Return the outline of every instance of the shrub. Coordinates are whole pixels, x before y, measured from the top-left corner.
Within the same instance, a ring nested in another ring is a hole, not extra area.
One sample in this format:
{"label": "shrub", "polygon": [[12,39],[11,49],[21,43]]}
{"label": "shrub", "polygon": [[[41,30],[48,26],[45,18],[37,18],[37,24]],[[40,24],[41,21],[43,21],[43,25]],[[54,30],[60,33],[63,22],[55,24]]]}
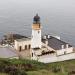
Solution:
{"label": "shrub", "polygon": [[53,68],[52,66],[52,70],[55,74],[56,73],[61,71],[61,67],[59,66],[54,66]]}
{"label": "shrub", "polygon": [[23,70],[19,70],[17,74],[14,75],[27,75],[27,73]]}
{"label": "shrub", "polygon": [[72,72],[68,72],[68,75],[75,75],[75,71],[70,71]]}

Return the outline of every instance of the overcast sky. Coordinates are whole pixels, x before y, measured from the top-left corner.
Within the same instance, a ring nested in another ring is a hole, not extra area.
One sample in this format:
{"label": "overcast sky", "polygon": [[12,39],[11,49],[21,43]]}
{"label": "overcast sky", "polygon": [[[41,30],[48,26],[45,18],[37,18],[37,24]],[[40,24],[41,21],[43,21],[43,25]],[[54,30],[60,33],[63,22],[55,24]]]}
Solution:
{"label": "overcast sky", "polygon": [[29,6],[33,7],[36,7],[36,10],[38,8],[42,9],[40,8],[49,8],[50,10],[50,8],[54,9],[67,10],[75,11],[74,9],[75,7],[75,0],[0,0],[0,9],[3,8],[12,7],[16,6],[14,7],[19,6],[21,7],[22,6],[26,7],[25,6],[29,7],[27,6],[31,7]]}
{"label": "overcast sky", "polygon": [[42,23],[44,34],[45,32],[48,33],[65,33],[63,34],[67,33],[66,36],[68,37],[72,36],[72,39],[74,35],[74,39],[73,41],[70,39],[72,42],[75,40],[75,0],[0,0],[0,35],[7,32],[11,31],[12,32],[16,32],[26,34],[27,31],[27,34],[31,32],[30,30],[31,30],[32,19],[35,14],[38,13],[39,13],[39,14],[42,19]]}

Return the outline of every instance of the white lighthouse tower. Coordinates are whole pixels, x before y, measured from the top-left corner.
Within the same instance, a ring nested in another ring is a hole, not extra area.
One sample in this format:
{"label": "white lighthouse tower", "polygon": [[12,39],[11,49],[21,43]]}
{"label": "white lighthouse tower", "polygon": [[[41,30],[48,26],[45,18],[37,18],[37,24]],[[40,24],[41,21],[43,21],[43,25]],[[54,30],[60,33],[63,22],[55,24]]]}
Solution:
{"label": "white lighthouse tower", "polygon": [[41,48],[41,29],[40,18],[37,13],[35,17],[34,15],[33,21],[32,30],[32,37],[31,44],[31,48]]}

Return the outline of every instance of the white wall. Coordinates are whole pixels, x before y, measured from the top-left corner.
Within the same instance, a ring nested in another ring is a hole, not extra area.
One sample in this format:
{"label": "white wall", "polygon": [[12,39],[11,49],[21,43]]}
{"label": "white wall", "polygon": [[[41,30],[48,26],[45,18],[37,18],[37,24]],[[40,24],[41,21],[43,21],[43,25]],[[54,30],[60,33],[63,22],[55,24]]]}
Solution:
{"label": "white wall", "polygon": [[21,41],[19,41],[15,40],[15,43],[14,48],[17,50],[19,50],[20,45],[22,48],[23,49],[25,49],[25,45],[31,45],[31,40]]}
{"label": "white wall", "polygon": [[62,50],[56,50],[57,55],[62,55],[66,53],[67,54],[68,53],[72,53],[73,51],[73,47],[69,47],[71,48],[60,49]]}
{"label": "white wall", "polygon": [[60,56],[55,56],[47,55],[43,57],[44,56],[40,57],[39,57],[38,61],[40,62],[47,63],[57,62],[62,61],[75,59],[75,53],[70,53],[72,54],[68,54]]}
{"label": "white wall", "polygon": [[14,43],[14,47],[17,51],[18,50],[18,46],[19,46],[17,41],[15,39]]}
{"label": "white wall", "polygon": [[[75,59],[75,53],[73,53],[73,47],[72,47],[65,49],[61,50],[57,50],[58,55],[57,57],[54,53],[53,55],[51,54],[45,55],[38,57],[34,56],[33,60],[38,60],[39,62],[48,63],[61,61],[73,59]],[[66,51],[66,55],[63,55],[65,51]],[[59,56],[60,55],[62,56]]]}
{"label": "white wall", "polygon": [[62,50],[56,50],[56,54],[59,55],[63,55],[65,51],[65,49],[60,49]]}
{"label": "white wall", "polygon": [[[33,60],[37,60],[38,58],[33,49],[31,51],[31,59]],[[32,54],[33,52],[33,56],[32,58]]]}
{"label": "white wall", "polygon": [[[31,45],[32,43],[31,48],[36,48],[37,47],[41,48],[41,30],[34,30],[33,28],[32,32],[32,36]],[[39,33],[38,34],[38,32],[39,32]]]}
{"label": "white wall", "polygon": [[66,53],[72,53],[73,51],[73,47],[68,48],[66,49]]}

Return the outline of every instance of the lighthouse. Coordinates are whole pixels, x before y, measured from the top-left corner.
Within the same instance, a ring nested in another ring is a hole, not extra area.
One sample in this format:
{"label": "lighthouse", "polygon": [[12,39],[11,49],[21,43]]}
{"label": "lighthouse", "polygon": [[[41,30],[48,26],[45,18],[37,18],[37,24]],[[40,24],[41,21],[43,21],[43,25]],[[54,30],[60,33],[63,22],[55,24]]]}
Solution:
{"label": "lighthouse", "polygon": [[34,15],[33,21],[32,30],[32,35],[31,44],[31,48],[41,48],[41,27],[40,18],[37,13],[35,17]]}

